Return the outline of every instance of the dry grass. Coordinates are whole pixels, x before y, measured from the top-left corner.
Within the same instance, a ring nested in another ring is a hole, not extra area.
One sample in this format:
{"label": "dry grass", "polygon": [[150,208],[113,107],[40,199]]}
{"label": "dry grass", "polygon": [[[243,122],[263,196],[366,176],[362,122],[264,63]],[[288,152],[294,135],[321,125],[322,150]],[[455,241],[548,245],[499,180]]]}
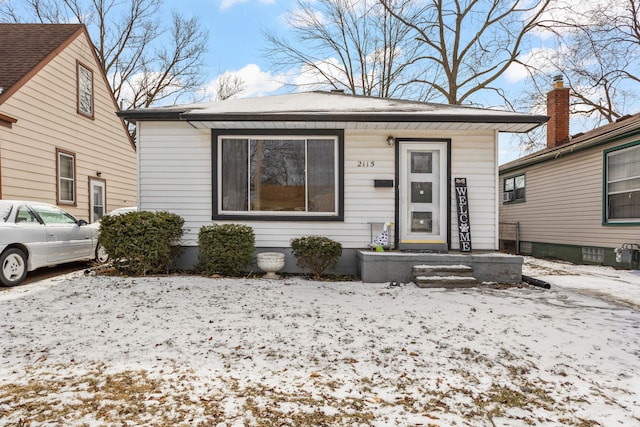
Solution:
{"label": "dry grass", "polygon": [[[493,384],[480,393],[477,388],[453,386],[441,377],[429,384],[422,384],[409,374],[403,374],[392,383],[382,384],[364,376],[356,385],[312,371],[310,377],[287,387],[272,386],[265,383],[241,384],[233,378],[211,377],[204,381],[193,372],[161,371],[153,375],[143,370],[108,373],[103,366],[97,365],[81,374],[69,376],[70,366],[29,373],[25,377],[34,379],[23,384],[7,384],[0,387],[0,419],[6,420],[8,426],[70,425],[81,426],[97,425],[112,426],[138,425],[161,426],[213,426],[218,425],[271,426],[369,426],[373,421],[393,426],[393,419],[374,419],[374,408],[386,408],[432,419],[430,426],[446,426],[439,421],[449,413],[464,417],[472,425],[494,425],[494,419],[504,417],[523,425],[535,425],[548,420],[534,414],[541,413],[562,414],[563,426],[590,427],[600,425],[595,421],[573,417],[564,402],[556,401],[550,384],[534,384],[528,381],[521,368],[509,365],[510,384]],[[453,374],[465,377],[473,384],[474,373],[459,370]],[[392,392],[394,399],[385,398],[389,393],[376,394],[384,389]],[[206,391],[193,385],[207,383]],[[509,415],[514,408],[519,409],[518,416]],[[406,391],[418,389],[419,393]]]}

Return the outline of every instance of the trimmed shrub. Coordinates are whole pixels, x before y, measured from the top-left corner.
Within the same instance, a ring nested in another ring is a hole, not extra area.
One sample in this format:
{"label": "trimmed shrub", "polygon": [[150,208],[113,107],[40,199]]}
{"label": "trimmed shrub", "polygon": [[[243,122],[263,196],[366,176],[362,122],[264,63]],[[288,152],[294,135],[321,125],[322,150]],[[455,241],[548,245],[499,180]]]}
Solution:
{"label": "trimmed shrub", "polygon": [[108,215],[101,219],[99,234],[99,241],[107,253],[115,268],[122,273],[130,275],[137,275],[154,274],[168,271],[169,266],[179,254],[180,248],[180,242],[183,232],[184,219],[178,215],[166,212],[155,212],[141,211],[112,216]]}
{"label": "trimmed shrub", "polygon": [[326,237],[318,236],[310,236],[292,239],[291,243],[293,255],[296,257],[298,266],[308,270],[312,273],[315,280],[320,279],[321,275],[326,269],[335,267],[338,260],[342,253],[342,246],[341,244]]}
{"label": "trimmed shrub", "polygon": [[199,249],[198,262],[195,269],[205,275],[218,274],[230,276],[238,276],[242,270],[252,264],[255,247],[255,239],[253,229],[249,226],[238,224],[225,224],[221,225],[202,226],[199,232],[198,241]]}

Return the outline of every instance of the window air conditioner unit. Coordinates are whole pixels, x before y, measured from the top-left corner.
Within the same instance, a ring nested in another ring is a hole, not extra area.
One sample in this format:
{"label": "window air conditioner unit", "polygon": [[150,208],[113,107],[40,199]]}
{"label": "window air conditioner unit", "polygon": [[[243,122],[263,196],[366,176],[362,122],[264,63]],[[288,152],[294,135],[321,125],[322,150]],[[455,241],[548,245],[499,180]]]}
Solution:
{"label": "window air conditioner unit", "polygon": [[503,194],[503,202],[508,202],[512,201],[512,193],[506,192],[504,193]]}

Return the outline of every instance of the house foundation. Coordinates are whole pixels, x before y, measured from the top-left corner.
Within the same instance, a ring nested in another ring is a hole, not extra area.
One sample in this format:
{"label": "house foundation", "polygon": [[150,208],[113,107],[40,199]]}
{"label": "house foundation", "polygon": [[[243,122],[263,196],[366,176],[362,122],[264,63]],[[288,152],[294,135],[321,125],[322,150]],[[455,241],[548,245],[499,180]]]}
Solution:
{"label": "house foundation", "polygon": [[357,273],[363,282],[379,282],[396,281],[405,283],[414,281],[413,267],[421,265],[455,266],[460,265],[468,266],[473,269],[473,275],[479,282],[516,283],[522,282],[522,271],[523,257],[495,252],[464,254],[416,253],[395,251],[385,252],[378,252],[360,249],[357,253]]}

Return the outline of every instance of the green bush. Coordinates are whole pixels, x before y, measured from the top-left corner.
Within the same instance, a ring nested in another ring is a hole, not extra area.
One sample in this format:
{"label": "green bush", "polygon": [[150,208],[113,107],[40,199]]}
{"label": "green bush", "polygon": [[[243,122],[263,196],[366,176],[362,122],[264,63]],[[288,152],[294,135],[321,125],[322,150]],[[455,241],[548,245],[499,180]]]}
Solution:
{"label": "green bush", "polygon": [[116,269],[122,273],[132,275],[156,274],[167,271],[170,264],[179,254],[180,247],[179,243],[183,233],[184,219],[178,215],[166,212],[154,212],[142,211],[112,216],[108,215],[102,218],[99,231],[99,242],[104,248]]}
{"label": "green bush", "polygon": [[306,237],[295,238],[291,241],[292,251],[297,260],[297,265],[312,272],[314,280],[320,279],[321,274],[328,268],[334,268],[337,262],[342,253],[342,246],[341,244],[326,237],[318,236],[310,236]]}
{"label": "green bush", "polygon": [[249,226],[237,224],[202,226],[198,237],[199,253],[196,268],[199,272],[208,275],[216,273],[231,276],[238,276],[242,270],[252,264],[255,247],[255,239],[253,229]]}

